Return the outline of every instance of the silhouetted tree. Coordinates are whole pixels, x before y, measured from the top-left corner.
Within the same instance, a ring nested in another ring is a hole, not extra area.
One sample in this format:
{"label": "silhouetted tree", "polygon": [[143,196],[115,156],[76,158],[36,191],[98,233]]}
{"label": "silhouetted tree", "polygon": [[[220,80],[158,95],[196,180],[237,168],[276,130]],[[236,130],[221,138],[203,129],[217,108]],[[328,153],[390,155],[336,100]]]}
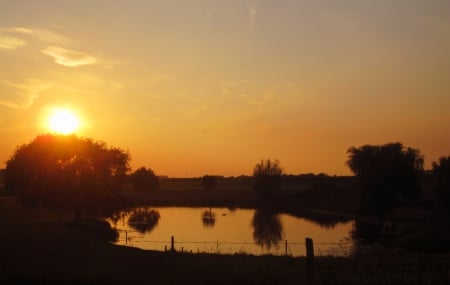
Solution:
{"label": "silhouetted tree", "polygon": [[135,190],[142,191],[155,191],[159,190],[160,186],[159,177],[155,175],[155,173],[151,169],[143,167],[141,167],[135,171],[130,175],[130,179],[133,186]]}
{"label": "silhouetted tree", "polygon": [[128,225],[134,229],[141,233],[145,233],[150,232],[156,227],[160,218],[160,214],[157,210],[146,208],[138,208],[133,210],[128,219]]}
{"label": "silhouetted tree", "polygon": [[217,178],[214,176],[210,175],[206,175],[202,177],[201,182],[203,188],[208,191],[214,189],[217,185]]}
{"label": "silhouetted tree", "polygon": [[272,246],[278,246],[283,237],[283,228],[278,213],[274,212],[270,210],[262,209],[256,209],[252,220],[253,232],[253,236],[255,243],[259,245],[263,248],[271,249]]}
{"label": "silhouetted tree", "polygon": [[270,197],[280,189],[283,171],[280,165],[278,160],[272,161],[269,159],[263,160],[255,166],[253,173],[254,183],[254,188],[257,193],[262,197]]}
{"label": "silhouetted tree", "polygon": [[2,187],[4,183],[4,179],[5,169],[0,169],[0,184]]}
{"label": "silhouetted tree", "polygon": [[432,166],[433,170],[433,174],[435,181],[435,189],[439,203],[444,207],[450,210],[450,156],[445,157],[441,157],[438,162],[433,162]]}
{"label": "silhouetted tree", "polygon": [[126,171],[129,169],[129,153],[118,148],[108,148],[105,143],[85,138],[79,138],[73,134],[69,136],[48,134],[36,137],[32,142],[18,147],[7,163],[5,174],[5,187],[9,193],[13,194],[26,206],[33,206],[40,205],[51,208],[71,208],[75,210],[76,217],[80,217],[80,209],[109,207],[120,201],[115,194],[124,181]]}
{"label": "silhouetted tree", "polygon": [[417,200],[420,196],[421,192],[420,183],[420,177],[423,170],[423,157],[418,149],[406,148],[400,143],[389,143],[380,146],[366,145],[357,148],[352,146],[348,151],[349,157],[347,164],[351,170],[356,175],[359,180],[361,188],[361,201],[363,210],[377,214],[381,214],[398,206],[399,202],[409,202]]}
{"label": "silhouetted tree", "polygon": [[213,227],[215,224],[216,220],[216,216],[214,212],[213,213],[210,207],[209,210],[205,210],[202,214],[202,221],[204,226],[207,227]]}

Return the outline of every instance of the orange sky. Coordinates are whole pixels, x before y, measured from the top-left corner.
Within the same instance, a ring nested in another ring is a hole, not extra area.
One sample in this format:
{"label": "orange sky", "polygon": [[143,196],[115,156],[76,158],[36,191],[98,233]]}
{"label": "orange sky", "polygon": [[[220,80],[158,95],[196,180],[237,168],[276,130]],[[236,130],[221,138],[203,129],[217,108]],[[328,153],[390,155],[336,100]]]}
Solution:
{"label": "orange sky", "polygon": [[51,108],[65,107],[78,114],[82,122],[78,135],[100,140],[131,151],[133,168],[144,166],[152,168],[157,174],[173,176],[198,176],[206,174],[238,175],[251,173],[254,165],[263,158],[279,159],[287,173],[324,172],[330,174],[348,174],[346,150],[352,146],[400,141],[407,146],[420,149],[425,156],[427,169],[439,156],[450,155],[450,53],[450,2],[437,0],[321,1],[232,1],[206,0],[114,1],[106,0],[84,1],[18,1],[3,1],[0,8],[0,169],[18,145],[29,142],[38,134],[48,132],[47,116]]}

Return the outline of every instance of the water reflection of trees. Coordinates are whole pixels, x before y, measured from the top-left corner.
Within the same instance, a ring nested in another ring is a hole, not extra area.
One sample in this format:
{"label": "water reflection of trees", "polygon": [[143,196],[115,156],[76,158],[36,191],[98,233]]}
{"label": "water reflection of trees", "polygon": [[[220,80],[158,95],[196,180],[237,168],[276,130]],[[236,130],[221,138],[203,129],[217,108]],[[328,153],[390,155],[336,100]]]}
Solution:
{"label": "water reflection of trees", "polygon": [[117,211],[113,211],[111,212],[106,214],[106,215],[111,222],[114,227],[116,227],[118,222],[120,221],[125,222],[125,218],[132,212],[132,210],[128,208],[126,209],[122,209]]}
{"label": "water reflection of trees", "polygon": [[203,226],[206,227],[213,227],[215,224],[216,220],[216,216],[214,212],[213,213],[210,207],[209,210],[205,210],[202,214],[202,218]]}
{"label": "water reflection of trees", "polygon": [[156,227],[160,218],[160,214],[157,210],[149,208],[142,208],[140,207],[132,210],[128,219],[128,225],[132,228],[141,233],[145,233],[150,232]]}
{"label": "water reflection of trees", "polygon": [[259,245],[263,248],[271,249],[273,246],[277,247],[284,236],[283,227],[278,213],[270,210],[264,209],[256,209],[252,220],[253,232],[253,236],[255,243]]}
{"label": "water reflection of trees", "polygon": [[323,228],[328,229],[334,229],[337,224],[341,223],[345,223],[350,221],[354,218],[350,216],[346,216],[334,215],[326,214],[310,212],[302,212],[293,216],[298,217],[300,217],[308,221],[318,225]]}

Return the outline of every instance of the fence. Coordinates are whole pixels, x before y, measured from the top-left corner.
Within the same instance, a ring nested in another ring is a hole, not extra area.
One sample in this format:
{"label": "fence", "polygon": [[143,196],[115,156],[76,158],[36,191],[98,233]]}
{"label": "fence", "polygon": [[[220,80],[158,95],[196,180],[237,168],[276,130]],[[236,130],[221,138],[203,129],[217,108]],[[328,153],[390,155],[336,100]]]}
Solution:
{"label": "fence", "polygon": [[[239,253],[261,255],[267,254],[278,255],[301,256],[307,256],[307,241],[290,241],[286,240],[275,243],[262,245],[255,242],[246,242],[224,241],[219,240],[213,241],[179,241],[173,235],[167,240],[151,240],[145,239],[143,235],[137,231],[127,230],[119,230],[119,235],[118,244],[151,250],[164,251],[172,251],[199,253],[234,254]],[[344,241],[340,242],[314,242],[314,250],[308,254],[317,256],[347,256],[351,253],[353,246],[353,242]]]}

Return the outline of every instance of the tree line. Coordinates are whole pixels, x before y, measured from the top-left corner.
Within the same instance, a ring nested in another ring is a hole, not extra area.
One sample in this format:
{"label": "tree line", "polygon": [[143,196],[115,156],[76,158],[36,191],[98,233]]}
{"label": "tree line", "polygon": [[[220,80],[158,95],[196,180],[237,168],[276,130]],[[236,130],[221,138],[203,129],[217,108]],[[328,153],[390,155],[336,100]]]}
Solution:
{"label": "tree line", "polygon": [[[40,205],[51,208],[71,208],[76,210],[123,204],[125,200],[120,197],[123,185],[130,184],[137,191],[157,191],[160,187],[159,178],[151,168],[141,167],[131,173],[129,151],[114,147],[109,147],[106,143],[86,138],[80,138],[74,135],[39,135],[30,143],[18,146],[8,161],[4,173],[6,191],[14,195],[26,206],[35,206]],[[364,211],[376,214],[382,214],[406,203],[411,203],[418,200],[422,193],[421,182],[424,172],[424,159],[419,150],[404,146],[400,143],[389,143],[381,145],[366,145],[348,148],[348,159],[346,164],[358,180],[361,207]],[[253,172],[253,187],[259,200],[269,200],[279,192],[285,173],[278,160],[264,159],[255,165]],[[448,210],[450,206],[450,156],[444,156],[432,164],[432,172],[434,179],[434,188],[440,204]],[[220,178],[212,175],[206,175],[201,178],[201,185],[206,191],[214,190]]]}

